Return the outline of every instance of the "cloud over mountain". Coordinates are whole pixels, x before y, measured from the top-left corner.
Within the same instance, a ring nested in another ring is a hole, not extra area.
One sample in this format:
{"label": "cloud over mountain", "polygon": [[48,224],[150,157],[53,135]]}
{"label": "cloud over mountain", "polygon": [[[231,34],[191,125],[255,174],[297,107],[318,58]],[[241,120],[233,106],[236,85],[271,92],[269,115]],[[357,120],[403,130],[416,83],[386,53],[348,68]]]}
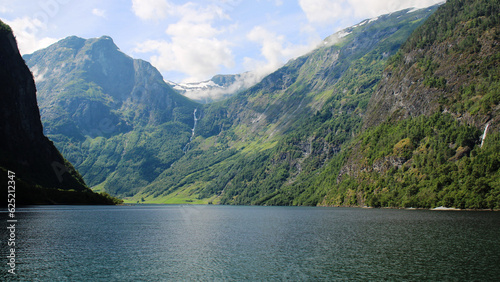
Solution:
{"label": "cloud over mountain", "polygon": [[134,52],[143,53],[152,53],[151,60],[153,64],[163,71],[179,71],[187,74],[192,81],[203,80],[206,76],[218,71],[220,66],[231,67],[235,64],[230,47],[231,43],[227,40],[219,38],[225,29],[216,26],[214,22],[228,19],[228,17],[218,6],[203,6],[192,3],[177,6],[162,2],[160,9],[164,5],[169,7],[169,11],[159,9],[155,13],[143,8],[144,4],[137,8],[136,15],[142,18],[154,19],[169,12],[178,15],[179,19],[175,23],[169,24],[165,31],[166,39],[149,40],[143,43],[138,44]]}
{"label": "cloud over mountain", "polygon": [[311,23],[320,24],[332,24],[339,20],[346,19],[350,17],[354,17],[369,18],[407,8],[423,8],[441,2],[445,2],[442,0],[299,0],[300,6]]}

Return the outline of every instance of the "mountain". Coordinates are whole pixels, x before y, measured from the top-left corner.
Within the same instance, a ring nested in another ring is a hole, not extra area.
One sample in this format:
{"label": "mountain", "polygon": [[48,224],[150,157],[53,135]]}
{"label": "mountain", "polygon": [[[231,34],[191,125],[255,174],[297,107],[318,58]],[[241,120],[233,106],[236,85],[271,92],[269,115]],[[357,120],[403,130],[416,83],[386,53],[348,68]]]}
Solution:
{"label": "mountain", "polygon": [[363,22],[359,25],[336,34],[326,40],[323,47],[292,61],[251,88],[228,100],[205,107],[198,125],[192,149],[133,199],[162,202],[190,200],[227,204],[361,206],[384,207],[412,207],[429,208],[441,206],[470,209],[500,209],[500,136],[498,129],[499,90],[499,4],[488,1],[471,1],[449,0],[446,4],[411,13],[407,10]]}
{"label": "mountain", "polygon": [[[126,201],[152,203],[212,203],[217,204],[417,207],[500,208],[500,167],[498,121],[499,23],[497,2],[450,0],[443,4],[419,10],[409,9],[367,20],[330,36],[316,49],[291,61],[256,84],[224,100],[203,105],[190,101],[177,93],[155,74],[156,88],[147,83],[139,93],[162,100],[165,95],[175,102],[163,112],[148,100],[135,99],[134,86],[125,87],[126,82],[136,85],[138,77],[148,77],[136,68],[133,76],[116,76],[128,68],[111,69],[116,63],[107,63],[105,58],[128,58],[107,38],[84,40],[83,47],[63,48],[57,44],[27,57],[27,62],[44,89],[53,89],[60,81],[70,79],[66,84],[75,88],[59,86],[57,91],[39,92],[49,97],[41,107],[43,121],[48,124],[49,136],[95,189],[126,197]],[[87,126],[96,112],[108,113],[104,127],[113,129],[93,132]],[[130,77],[118,87],[129,89],[112,94],[113,88],[105,87],[124,77]],[[212,80],[204,85],[189,85],[193,88],[223,87],[224,82]],[[94,102],[109,110],[88,111]],[[51,56],[51,67],[44,67],[40,62]],[[96,42],[105,40],[109,43],[94,46]],[[63,61],[65,52],[72,55]],[[233,77],[225,77],[230,83]]]}
{"label": "mountain", "polygon": [[173,88],[181,94],[197,102],[206,104],[226,99],[242,91],[243,91],[257,83],[258,77],[249,72],[246,73],[233,75],[217,75],[206,81],[190,83],[177,83],[169,81],[165,81]]}
{"label": "mountain", "polygon": [[[111,203],[112,199],[103,195],[95,194],[88,188],[80,175],[74,168],[59,152],[50,140],[43,135],[43,130],[36,98],[36,89],[32,74],[19,53],[15,39],[10,28],[0,21],[0,79],[2,87],[0,91],[1,102],[0,107],[0,130],[2,138],[0,140],[0,172],[4,175],[1,185],[3,195],[7,196],[7,190],[14,190],[16,204],[73,203]],[[6,199],[1,205],[7,204]]]}
{"label": "mountain", "polygon": [[205,106],[200,113],[194,137],[186,154],[167,169],[151,184],[141,190],[130,201],[163,202],[208,202],[228,204],[307,205],[317,205],[331,187],[327,185],[313,186],[312,182],[320,171],[331,170],[330,166],[340,164],[345,146],[362,128],[364,114],[371,96],[382,76],[387,60],[396,53],[415,28],[422,24],[438,7],[433,7],[417,11],[406,10],[368,20],[330,36],[316,50],[293,60],[252,87],[226,100]]}
{"label": "mountain", "polygon": [[383,78],[371,98],[364,122],[365,131],[353,143],[348,150],[347,157],[337,179],[337,191],[333,190],[324,198],[324,203],[338,205],[344,204],[380,206],[427,207],[442,206],[475,209],[500,209],[500,136],[499,132],[500,86],[500,2],[477,0],[473,1],[449,0],[416,31],[389,62],[383,73]]}
{"label": "mountain", "polygon": [[[175,92],[164,82],[160,73],[147,62],[130,58],[119,50],[110,37],[105,36],[87,40],[73,36],[62,40],[45,49],[24,57],[34,76],[39,90],[38,97],[42,118],[46,124],[46,134],[63,134],[82,139],[86,135],[96,136],[101,135],[106,136],[128,132],[136,127],[153,126],[176,120],[187,124],[192,123],[191,115],[196,105]],[[105,123],[109,128],[104,129],[101,123]]]}
{"label": "mountain", "polygon": [[[191,101],[176,92],[149,63],[133,59],[122,53],[109,37],[90,39],[70,37],[24,58],[34,74],[38,89],[38,101],[46,134],[80,172],[87,183],[97,191],[103,191],[122,197],[129,197],[129,201],[170,202],[266,203],[259,198],[267,198],[307,180],[315,166],[320,167],[340,151],[345,143],[361,128],[362,118],[372,91],[380,79],[386,61],[408,37],[437,7],[416,11],[406,10],[363,22],[327,38],[324,43],[311,53],[291,61],[282,68],[266,77],[258,84],[226,100],[204,106]],[[310,197],[296,202],[294,196],[285,200],[281,194],[269,204],[310,204],[314,202]],[[242,76],[217,76],[211,81],[221,87],[241,80]]]}
{"label": "mountain", "polygon": [[134,189],[145,186],[183,154],[183,149],[189,141],[194,123],[193,113],[199,105],[182,96],[165,83],[160,73],[147,62],[133,59],[121,52],[110,37],[105,36],[88,40],[72,36],[62,40],[46,48],[24,57],[36,80],[38,91],[38,102],[46,134],[69,160],[74,164],[88,184],[93,187],[98,186],[98,191],[106,191],[114,195],[124,196],[133,193]]}

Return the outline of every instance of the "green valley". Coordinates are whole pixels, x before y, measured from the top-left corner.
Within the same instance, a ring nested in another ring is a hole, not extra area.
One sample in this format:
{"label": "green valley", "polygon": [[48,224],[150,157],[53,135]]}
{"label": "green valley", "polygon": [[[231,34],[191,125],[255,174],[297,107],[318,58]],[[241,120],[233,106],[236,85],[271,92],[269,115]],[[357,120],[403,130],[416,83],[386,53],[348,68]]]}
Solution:
{"label": "green valley", "polygon": [[450,0],[444,4],[417,10],[405,10],[369,19],[332,35],[313,51],[292,60],[254,85],[218,102],[199,104],[177,93],[148,62],[133,59],[122,53],[109,37],[86,39],[70,37],[24,58],[37,80],[38,99],[45,132],[93,189],[123,198],[130,203],[171,203],[257,205],[311,205],[433,208],[439,206],[476,209],[500,209],[499,103],[500,46],[500,6],[498,2]]}
{"label": "green valley", "polygon": [[258,84],[234,97],[221,102],[208,105],[204,108],[190,150],[170,168],[165,171],[150,185],[141,190],[130,202],[155,201],[162,198],[168,203],[173,195],[189,194],[191,198],[222,204],[317,205],[327,189],[316,187],[306,191],[303,186],[329,163],[340,157],[343,147],[356,134],[360,132],[364,113],[371,95],[380,79],[386,62],[391,55],[396,53],[400,46],[417,26],[421,24],[437,7],[412,13],[405,11],[384,16],[374,21],[367,20],[354,27],[335,34],[325,40],[322,46],[310,53],[291,61]]}

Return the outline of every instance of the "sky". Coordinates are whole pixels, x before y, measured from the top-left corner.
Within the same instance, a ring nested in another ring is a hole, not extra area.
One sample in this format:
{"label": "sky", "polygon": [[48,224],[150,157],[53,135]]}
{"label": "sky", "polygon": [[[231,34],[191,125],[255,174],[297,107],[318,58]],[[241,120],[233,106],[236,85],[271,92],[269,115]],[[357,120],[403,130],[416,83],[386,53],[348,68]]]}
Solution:
{"label": "sky", "polygon": [[444,1],[442,0],[204,0],[181,1],[171,0],[0,0],[0,19],[12,27],[22,54],[30,54],[68,36],[75,35],[84,38],[93,38],[105,35],[110,36],[121,51],[132,57],[149,61],[160,71],[166,80],[177,82],[194,82],[206,80],[217,74],[234,74],[248,72],[267,74],[275,70],[291,59],[302,55],[315,48],[323,39],[336,32],[370,18],[411,7],[422,8]]}

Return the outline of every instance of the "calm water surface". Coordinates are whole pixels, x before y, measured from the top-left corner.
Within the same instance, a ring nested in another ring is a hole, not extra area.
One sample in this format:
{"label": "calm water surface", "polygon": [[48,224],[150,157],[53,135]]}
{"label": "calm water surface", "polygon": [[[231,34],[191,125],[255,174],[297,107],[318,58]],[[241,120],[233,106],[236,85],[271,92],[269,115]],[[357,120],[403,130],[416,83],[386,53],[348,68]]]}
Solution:
{"label": "calm water surface", "polygon": [[[214,206],[155,206],[92,207],[88,206],[43,206],[26,208],[17,210],[17,278],[6,272],[7,238],[6,227],[2,228],[0,247],[3,280],[41,281],[158,281],[201,280],[205,281],[278,280],[306,281],[311,280],[338,280],[361,281],[385,280],[410,281],[500,281],[500,212],[471,212],[334,208]],[[6,224],[6,213],[2,213],[2,227]]]}

